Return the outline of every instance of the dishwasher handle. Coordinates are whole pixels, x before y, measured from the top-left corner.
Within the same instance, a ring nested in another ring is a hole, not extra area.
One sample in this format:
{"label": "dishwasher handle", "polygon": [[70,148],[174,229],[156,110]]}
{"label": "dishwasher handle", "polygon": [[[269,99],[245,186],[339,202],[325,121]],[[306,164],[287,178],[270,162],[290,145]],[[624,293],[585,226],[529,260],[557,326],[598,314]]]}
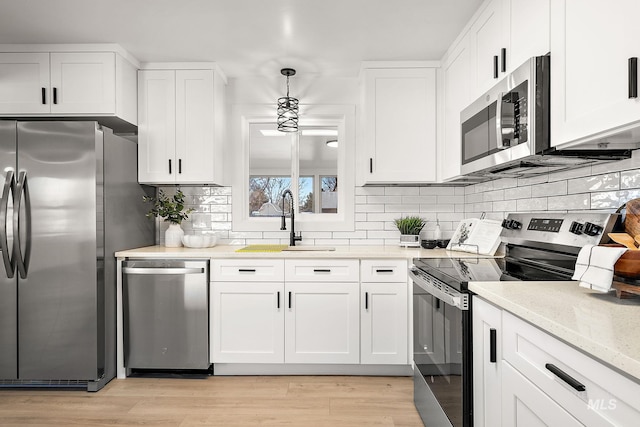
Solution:
{"label": "dishwasher handle", "polygon": [[139,267],[124,267],[122,270],[124,274],[141,275],[170,275],[197,274],[201,274],[205,273],[205,268],[182,268],[160,267],[155,268]]}

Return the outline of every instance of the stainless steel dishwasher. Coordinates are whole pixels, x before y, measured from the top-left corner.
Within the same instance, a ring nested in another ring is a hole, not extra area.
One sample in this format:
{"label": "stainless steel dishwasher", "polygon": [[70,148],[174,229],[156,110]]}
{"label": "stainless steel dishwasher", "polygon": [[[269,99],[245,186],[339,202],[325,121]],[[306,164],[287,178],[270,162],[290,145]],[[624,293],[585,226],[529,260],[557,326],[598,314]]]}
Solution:
{"label": "stainless steel dishwasher", "polygon": [[208,369],[210,364],[209,359],[209,260],[135,260],[124,261],[123,267],[124,356],[126,369]]}

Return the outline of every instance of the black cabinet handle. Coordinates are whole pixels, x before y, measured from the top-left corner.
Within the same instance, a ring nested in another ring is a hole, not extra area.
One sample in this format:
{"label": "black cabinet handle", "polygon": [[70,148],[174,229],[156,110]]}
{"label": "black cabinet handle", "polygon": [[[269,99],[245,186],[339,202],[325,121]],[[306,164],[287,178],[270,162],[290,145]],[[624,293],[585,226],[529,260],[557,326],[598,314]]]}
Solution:
{"label": "black cabinet handle", "polygon": [[551,372],[566,383],[577,391],[585,391],[586,387],[581,383],[554,365],[549,363],[545,364],[545,368]]}
{"label": "black cabinet handle", "polygon": [[41,93],[42,103],[44,106],[46,103],[46,88],[42,87],[41,89]]}
{"label": "black cabinet handle", "polygon": [[369,298],[368,297],[368,292],[365,292],[365,310],[368,310],[369,307],[367,306],[369,305],[368,302]]}
{"label": "black cabinet handle", "polygon": [[331,270],[329,269],[313,269],[314,273],[331,273]]}
{"label": "black cabinet handle", "polygon": [[393,273],[393,269],[376,269],[376,273]]}
{"label": "black cabinet handle", "polygon": [[280,293],[278,290],[277,295],[277,308],[280,309]]}
{"label": "black cabinet handle", "polygon": [[288,308],[291,309],[292,305],[292,292],[290,292],[292,291],[288,292]]}
{"label": "black cabinet handle", "polygon": [[502,48],[501,51],[501,70],[503,73],[506,72],[506,48]]}
{"label": "black cabinet handle", "polygon": [[369,163],[370,169],[370,173],[373,173],[373,160],[371,157]]}
{"label": "black cabinet handle", "polygon": [[54,87],[53,90],[53,104],[57,104],[57,88]]}
{"label": "black cabinet handle", "polygon": [[637,65],[638,57],[631,57],[628,61],[628,89],[629,93],[628,95],[629,99],[638,98],[638,74]]}
{"label": "black cabinet handle", "polygon": [[173,173],[172,172],[172,161],[170,158],[168,161],[169,170],[169,174]]}
{"label": "black cabinet handle", "polygon": [[492,328],[491,328],[489,332],[490,332],[489,341],[490,339],[490,362],[492,363],[496,363],[497,359],[497,333],[496,329]]}
{"label": "black cabinet handle", "polygon": [[493,64],[493,75],[494,79],[497,79],[498,77],[498,65],[499,59],[497,55],[496,54],[493,58],[494,63]]}
{"label": "black cabinet handle", "polygon": [[435,298],[435,304],[436,310],[439,310],[440,308],[441,303],[439,298]]}
{"label": "black cabinet handle", "polygon": [[181,159],[179,159],[178,168],[178,173],[181,174],[182,172],[182,163]]}
{"label": "black cabinet handle", "polygon": [[254,269],[245,269],[241,268],[237,270],[241,273],[254,273],[257,271]]}

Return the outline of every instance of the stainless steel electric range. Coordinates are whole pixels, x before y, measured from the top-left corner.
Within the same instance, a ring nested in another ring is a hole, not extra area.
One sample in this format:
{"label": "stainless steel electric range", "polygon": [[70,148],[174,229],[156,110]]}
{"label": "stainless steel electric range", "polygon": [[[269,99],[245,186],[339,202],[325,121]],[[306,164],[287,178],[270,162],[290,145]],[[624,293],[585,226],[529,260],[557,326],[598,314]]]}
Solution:
{"label": "stainless steel electric range", "polygon": [[505,258],[415,258],[409,273],[413,281],[414,362],[414,402],[426,427],[473,426],[472,339],[472,301],[468,286],[472,281],[571,281],[578,252],[585,245],[608,241],[607,233],[613,230],[620,214],[596,213],[519,213],[510,215],[503,221],[501,237],[505,254]]}

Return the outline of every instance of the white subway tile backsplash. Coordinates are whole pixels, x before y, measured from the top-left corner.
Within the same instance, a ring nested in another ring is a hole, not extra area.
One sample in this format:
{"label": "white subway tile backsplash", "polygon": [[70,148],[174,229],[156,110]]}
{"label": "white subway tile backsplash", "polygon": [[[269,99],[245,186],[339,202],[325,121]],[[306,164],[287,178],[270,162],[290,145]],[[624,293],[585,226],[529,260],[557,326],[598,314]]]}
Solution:
{"label": "white subway tile backsplash", "polygon": [[481,202],[484,200],[483,195],[485,193],[471,193],[465,196],[465,202],[468,203],[476,203]]}
{"label": "white subway tile backsplash", "polygon": [[419,190],[419,194],[422,196],[429,196],[450,195],[454,193],[454,192],[451,187],[420,187]]}
{"label": "white subway tile backsplash", "polygon": [[501,189],[497,190],[494,190],[483,193],[483,201],[487,202],[490,201],[500,201],[505,199],[505,190]]}
{"label": "white subway tile backsplash", "polygon": [[430,196],[423,195],[419,196],[402,196],[402,204],[436,204],[442,196],[428,195]]}
{"label": "white subway tile backsplash", "polygon": [[370,204],[399,204],[403,203],[403,196],[388,196],[384,195],[386,196],[367,196],[367,203]]}
{"label": "white subway tile backsplash", "polygon": [[524,186],[522,187],[509,188],[504,190],[504,199],[507,200],[532,198],[532,191],[531,186]]}
{"label": "white subway tile backsplash", "polygon": [[547,210],[547,200],[546,196],[541,198],[519,199],[518,198],[516,207],[518,212],[539,211],[543,211]]}
{"label": "white subway tile backsplash", "polygon": [[516,200],[506,200],[504,201],[497,201],[493,202],[492,209],[492,211],[497,212],[512,212],[516,211],[517,207],[517,205]]}
{"label": "white subway tile backsplash", "polygon": [[209,187],[209,190],[211,195],[229,195],[229,197],[232,193],[232,188],[230,187]]}
{"label": "white subway tile backsplash", "polygon": [[392,221],[396,218],[398,218],[401,216],[396,213],[371,213],[367,214],[367,220],[370,221]]}
{"label": "white subway tile backsplash", "polygon": [[567,194],[567,181],[558,181],[554,182],[546,183],[531,186],[531,196],[535,197],[565,195]]}
{"label": "white subway tile backsplash", "polygon": [[581,210],[590,209],[591,198],[589,193],[585,193],[581,194],[575,194],[558,196],[554,196],[548,197],[547,210],[556,210],[560,211],[565,210]]}
{"label": "white subway tile backsplash", "polygon": [[542,174],[529,177],[522,177],[517,179],[518,181],[518,186],[525,186],[543,183],[547,182],[549,174],[547,172],[546,174]]}
{"label": "white subway tile backsplash", "polygon": [[355,229],[358,230],[384,230],[385,224],[384,222],[356,222],[355,225]]}
{"label": "white subway tile backsplash", "polygon": [[634,170],[625,171],[620,174],[620,189],[627,189],[640,188],[640,169],[632,169]]}
{"label": "white subway tile backsplash", "polygon": [[633,190],[625,190],[606,192],[600,192],[591,194],[591,208],[594,209],[606,209],[604,208],[616,209],[623,204],[632,199],[640,197],[640,189]]}
{"label": "white subway tile backsplash", "polygon": [[372,230],[374,231],[368,231],[367,234],[367,238],[380,239],[390,239],[392,238],[399,239],[401,233],[397,230],[393,231],[392,230],[384,231],[378,231]]}
{"label": "white subway tile backsplash", "polygon": [[367,213],[372,212],[384,212],[385,210],[385,205],[383,204],[367,204],[363,205],[355,205],[355,212],[363,212]]}
{"label": "white subway tile backsplash", "polygon": [[620,173],[616,172],[617,173],[612,173],[586,177],[568,180],[568,193],[570,194],[588,192],[597,192],[609,190],[618,190],[620,187]]}
{"label": "white subway tile backsplash", "polygon": [[395,212],[402,213],[405,215],[413,215],[420,210],[420,205],[416,204],[392,204],[388,205],[384,205],[384,212]]}
{"label": "white subway tile backsplash", "polygon": [[453,204],[427,204],[423,205],[420,205],[420,212],[455,212],[455,205]]}
{"label": "white subway tile backsplash", "polygon": [[384,187],[384,194],[389,196],[394,195],[399,195],[403,196],[410,195],[414,195],[416,196],[420,194],[420,190],[419,187]]}
{"label": "white subway tile backsplash", "polygon": [[366,204],[368,200],[368,196],[358,195],[356,195],[354,199],[356,205],[357,204]]}
{"label": "white subway tile backsplash", "polygon": [[385,194],[385,188],[383,187],[355,187],[355,195],[363,195],[367,196],[372,195],[379,195],[381,196]]}
{"label": "white subway tile backsplash", "polygon": [[[465,203],[465,198],[464,196],[454,195],[441,195],[437,196],[437,203],[440,204],[450,204],[461,203]],[[419,202],[422,203],[424,202]]]}
{"label": "white subway tile backsplash", "polygon": [[519,181],[515,178],[504,178],[493,181],[493,189],[497,190],[499,189],[512,188],[517,186]]}

